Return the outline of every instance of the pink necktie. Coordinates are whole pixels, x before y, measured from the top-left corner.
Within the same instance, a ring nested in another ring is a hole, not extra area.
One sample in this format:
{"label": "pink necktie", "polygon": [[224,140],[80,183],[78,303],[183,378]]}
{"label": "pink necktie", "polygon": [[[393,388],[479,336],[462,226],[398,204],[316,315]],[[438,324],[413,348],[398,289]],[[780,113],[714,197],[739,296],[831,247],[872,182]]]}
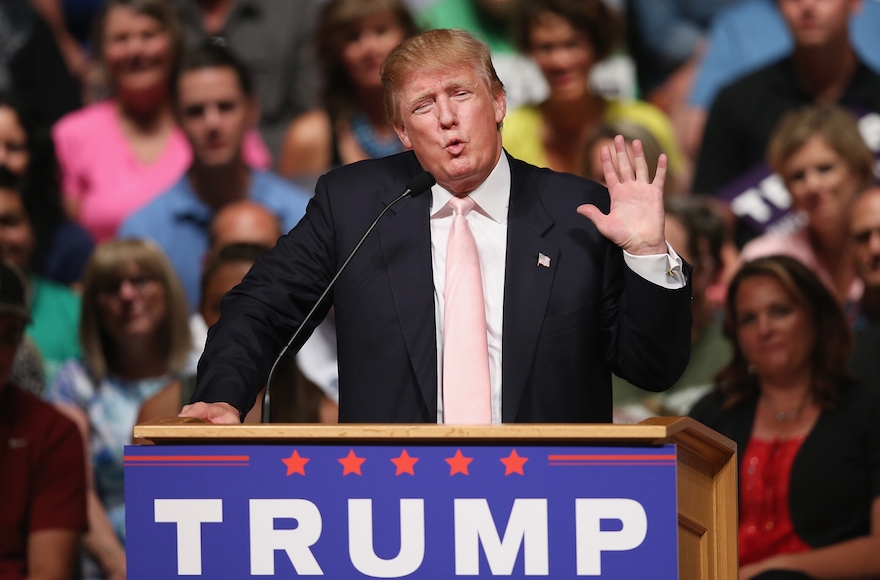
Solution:
{"label": "pink necktie", "polygon": [[449,237],[446,260],[446,275],[444,301],[443,401],[444,409],[444,424],[490,424],[492,420],[486,318],[479,258],[476,243],[465,216],[472,210],[475,204],[470,197],[453,197],[448,203],[455,213]]}

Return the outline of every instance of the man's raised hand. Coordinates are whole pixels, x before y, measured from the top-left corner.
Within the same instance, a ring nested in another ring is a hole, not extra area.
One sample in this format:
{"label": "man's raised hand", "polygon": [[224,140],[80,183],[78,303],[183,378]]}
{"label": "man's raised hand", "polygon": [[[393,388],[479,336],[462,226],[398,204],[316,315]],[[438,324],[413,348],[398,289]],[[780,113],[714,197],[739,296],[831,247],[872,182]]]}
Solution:
{"label": "man's raised hand", "polygon": [[[607,146],[602,148],[601,155],[602,166],[610,197],[610,212],[606,215],[591,203],[578,206],[577,211],[592,221],[601,234],[624,250],[634,255],[667,254],[664,226],[663,189],[667,167],[667,159],[664,153],[660,155],[655,177],[651,183],[643,147],[639,140],[633,141],[634,162],[630,157],[623,137],[619,135],[614,140],[614,152]],[[617,170],[612,159],[612,153],[617,161]]]}

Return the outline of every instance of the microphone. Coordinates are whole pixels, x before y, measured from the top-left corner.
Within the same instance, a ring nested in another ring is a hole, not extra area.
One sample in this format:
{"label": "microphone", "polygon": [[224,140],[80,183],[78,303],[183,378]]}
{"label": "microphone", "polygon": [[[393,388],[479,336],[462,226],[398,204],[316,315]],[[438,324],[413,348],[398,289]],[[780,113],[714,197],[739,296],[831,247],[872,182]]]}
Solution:
{"label": "microphone", "polygon": [[346,259],[312,308],[303,319],[294,333],[275,360],[268,375],[262,406],[262,423],[269,423],[271,400],[270,395],[273,376],[279,363],[299,337],[306,325],[311,319],[335,284],[339,277],[381,219],[389,209],[402,200],[409,197],[417,197],[432,187],[436,182],[435,178],[429,172],[422,172],[408,183],[404,192],[385,207],[372,223]]}

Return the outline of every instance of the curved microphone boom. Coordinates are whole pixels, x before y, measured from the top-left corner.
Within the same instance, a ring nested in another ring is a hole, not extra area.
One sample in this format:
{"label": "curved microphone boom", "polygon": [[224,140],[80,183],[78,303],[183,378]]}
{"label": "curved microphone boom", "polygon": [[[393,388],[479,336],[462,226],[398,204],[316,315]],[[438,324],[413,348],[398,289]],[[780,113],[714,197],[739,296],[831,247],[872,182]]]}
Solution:
{"label": "curved microphone boom", "polygon": [[312,308],[303,319],[301,323],[275,360],[268,376],[262,406],[262,423],[269,423],[270,407],[271,407],[270,396],[272,380],[276,369],[279,363],[299,337],[307,324],[321,305],[339,277],[381,219],[390,208],[400,201],[408,197],[417,197],[432,187],[436,182],[435,178],[428,172],[423,172],[408,183],[405,191],[385,207],[372,223],[327,286]]}

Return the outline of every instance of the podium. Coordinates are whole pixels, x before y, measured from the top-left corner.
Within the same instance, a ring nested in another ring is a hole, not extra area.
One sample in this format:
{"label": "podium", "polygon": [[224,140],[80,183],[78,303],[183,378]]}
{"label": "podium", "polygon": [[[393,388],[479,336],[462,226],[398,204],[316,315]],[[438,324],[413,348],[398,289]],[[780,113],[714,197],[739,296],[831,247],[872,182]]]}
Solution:
{"label": "podium", "polygon": [[[250,565],[250,577],[347,576],[333,570],[361,570],[365,577],[545,576],[618,578],[627,557],[656,572],[638,577],[734,580],[738,577],[736,444],[690,418],[657,417],[635,425],[555,425],[545,424],[482,426],[412,425],[213,425],[190,419],[160,419],[134,427],[134,437],[154,444],[126,447],[127,547],[130,579],[158,577],[156,570],[140,571],[162,560],[176,560],[178,576],[242,577],[231,569]],[[243,499],[215,497],[237,486],[247,486]],[[173,486],[176,478],[183,478],[185,495]],[[663,558],[672,559],[672,568],[660,568]],[[651,488],[643,500],[638,485]],[[236,537],[220,541],[219,531]],[[333,540],[340,546],[325,548]]]}

